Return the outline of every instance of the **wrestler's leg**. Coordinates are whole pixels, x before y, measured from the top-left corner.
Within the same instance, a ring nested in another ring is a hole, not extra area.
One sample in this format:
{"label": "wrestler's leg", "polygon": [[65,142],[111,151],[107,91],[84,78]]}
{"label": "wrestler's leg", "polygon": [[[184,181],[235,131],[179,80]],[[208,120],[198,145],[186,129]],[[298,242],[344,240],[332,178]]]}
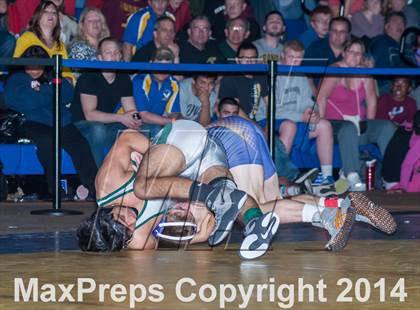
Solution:
{"label": "wrestler's leg", "polygon": [[324,207],[335,208],[349,205],[351,200],[352,207],[354,207],[357,214],[355,220],[369,224],[382,231],[388,234],[391,234],[395,232],[397,226],[395,221],[391,214],[388,211],[372,201],[362,193],[352,193],[344,199],[336,197],[328,198],[306,195],[302,195],[293,197],[290,199],[306,204],[311,204],[319,206],[317,207],[323,209]]}
{"label": "wrestler's leg", "polygon": [[183,153],[177,148],[171,145],[165,144],[153,145],[144,156],[139,168],[134,185],[134,193],[141,199],[148,200],[168,197],[176,199],[189,199],[189,191],[193,181],[188,179],[177,176],[185,169],[186,162]]}
{"label": "wrestler's leg", "polygon": [[[324,228],[328,231],[331,237],[325,247],[329,250],[335,251],[345,248],[356,216],[354,208],[351,208],[349,204],[340,208],[327,208],[316,205],[301,202],[288,199],[280,199],[260,205],[260,207],[265,214],[249,222],[245,230],[245,238],[242,242],[238,255],[244,259],[253,259],[265,254],[276,233],[280,223],[306,222],[310,222],[314,225]],[[311,197],[300,197],[304,200],[309,201]]]}

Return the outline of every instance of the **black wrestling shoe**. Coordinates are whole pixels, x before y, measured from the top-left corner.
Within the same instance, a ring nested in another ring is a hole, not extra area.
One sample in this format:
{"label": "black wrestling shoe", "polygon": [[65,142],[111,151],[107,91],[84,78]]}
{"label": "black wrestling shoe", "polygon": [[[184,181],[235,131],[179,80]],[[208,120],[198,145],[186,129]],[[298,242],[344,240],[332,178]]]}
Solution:
{"label": "black wrestling shoe", "polygon": [[238,254],[241,258],[246,260],[255,259],[265,254],[269,248],[272,241],[279,227],[280,223],[280,219],[277,214],[273,212],[269,212],[249,222],[245,229],[245,234],[246,236],[242,242]]}
{"label": "black wrestling shoe", "polygon": [[222,242],[230,232],[236,219],[245,203],[248,195],[244,192],[236,189],[236,184],[231,180],[227,179],[223,179],[215,185],[214,189],[206,201],[207,207],[214,213],[216,221],[216,225],[208,240],[209,245],[213,246]]}

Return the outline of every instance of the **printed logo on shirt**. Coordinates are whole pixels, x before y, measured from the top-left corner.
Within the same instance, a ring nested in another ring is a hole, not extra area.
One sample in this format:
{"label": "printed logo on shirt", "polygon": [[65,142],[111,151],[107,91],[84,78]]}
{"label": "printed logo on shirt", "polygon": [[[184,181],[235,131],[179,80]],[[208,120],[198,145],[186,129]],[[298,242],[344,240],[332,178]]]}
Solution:
{"label": "printed logo on shirt", "polygon": [[216,59],[218,59],[214,56],[209,57],[206,61],[206,63],[210,64],[214,64],[216,63]]}
{"label": "printed logo on shirt", "polygon": [[170,90],[165,90],[163,94],[163,100],[166,101],[168,100],[171,95],[171,94]]}
{"label": "printed logo on shirt", "polygon": [[395,105],[392,110],[388,112],[388,114],[391,118],[403,113],[404,111],[404,107],[402,106],[396,107]]}
{"label": "printed logo on shirt", "polygon": [[201,105],[189,104],[188,105],[185,109],[185,112],[183,113],[186,118],[192,120],[197,120],[201,110]]}
{"label": "printed logo on shirt", "polygon": [[292,105],[297,105],[298,103],[298,99],[300,94],[300,90],[299,87],[289,87],[291,88],[286,88],[284,91],[283,99],[282,97],[282,102],[283,106]]}

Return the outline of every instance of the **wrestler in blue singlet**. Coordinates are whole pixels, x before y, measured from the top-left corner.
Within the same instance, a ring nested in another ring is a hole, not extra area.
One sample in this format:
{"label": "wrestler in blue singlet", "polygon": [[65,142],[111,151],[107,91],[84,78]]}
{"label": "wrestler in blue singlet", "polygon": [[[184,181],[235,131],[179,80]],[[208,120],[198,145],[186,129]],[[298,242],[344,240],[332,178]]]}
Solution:
{"label": "wrestler in blue singlet", "polygon": [[270,156],[269,150],[264,136],[260,129],[252,122],[238,116],[231,116],[219,120],[209,125],[208,130],[209,135],[217,140],[225,149],[228,160],[229,168],[233,168],[237,166],[254,164],[263,166],[264,171],[264,180],[267,180],[276,173],[276,168]]}

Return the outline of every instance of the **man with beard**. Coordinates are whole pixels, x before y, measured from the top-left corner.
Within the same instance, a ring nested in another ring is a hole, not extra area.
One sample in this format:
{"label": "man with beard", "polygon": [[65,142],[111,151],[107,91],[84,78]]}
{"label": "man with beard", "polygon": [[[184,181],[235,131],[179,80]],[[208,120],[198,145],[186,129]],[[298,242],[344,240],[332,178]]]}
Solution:
{"label": "man with beard", "polygon": [[266,15],[264,25],[263,27],[264,35],[263,37],[259,39],[254,41],[253,43],[257,48],[259,57],[262,58],[264,63],[266,63],[271,60],[278,61],[281,53],[283,49],[283,46],[280,42],[285,31],[285,26],[283,17],[279,11],[271,11]]}

